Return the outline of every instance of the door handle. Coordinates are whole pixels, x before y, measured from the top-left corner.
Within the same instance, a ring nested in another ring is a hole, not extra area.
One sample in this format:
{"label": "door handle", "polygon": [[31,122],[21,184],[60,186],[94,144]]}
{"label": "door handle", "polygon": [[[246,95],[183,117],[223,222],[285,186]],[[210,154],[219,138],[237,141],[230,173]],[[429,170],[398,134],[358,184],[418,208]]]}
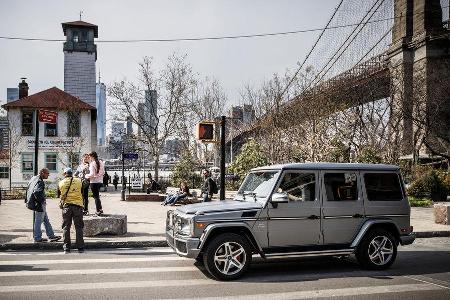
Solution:
{"label": "door handle", "polygon": [[310,215],[310,216],[306,218],[313,220],[315,219],[319,219],[321,217],[314,215]]}
{"label": "door handle", "polygon": [[363,218],[364,216],[360,214],[355,214],[351,217],[356,218]]}

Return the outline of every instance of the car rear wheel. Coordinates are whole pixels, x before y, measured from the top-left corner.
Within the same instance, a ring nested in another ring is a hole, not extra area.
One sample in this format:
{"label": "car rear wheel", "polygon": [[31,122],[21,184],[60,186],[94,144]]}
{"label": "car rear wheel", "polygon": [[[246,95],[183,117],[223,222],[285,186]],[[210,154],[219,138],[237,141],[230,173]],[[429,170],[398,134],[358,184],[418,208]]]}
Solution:
{"label": "car rear wheel", "polygon": [[243,237],[237,234],[231,233],[225,233],[214,238],[208,245],[203,255],[204,265],[209,273],[215,278],[219,280],[232,280],[241,277],[247,270],[251,262],[252,254],[248,241]]}
{"label": "car rear wheel", "polygon": [[381,229],[377,229],[371,231],[366,235],[361,243],[358,247],[356,254],[357,259],[362,266],[367,269],[376,270],[381,270],[389,268],[394,262],[396,258],[397,252],[397,243],[395,239],[391,233],[385,230]]}

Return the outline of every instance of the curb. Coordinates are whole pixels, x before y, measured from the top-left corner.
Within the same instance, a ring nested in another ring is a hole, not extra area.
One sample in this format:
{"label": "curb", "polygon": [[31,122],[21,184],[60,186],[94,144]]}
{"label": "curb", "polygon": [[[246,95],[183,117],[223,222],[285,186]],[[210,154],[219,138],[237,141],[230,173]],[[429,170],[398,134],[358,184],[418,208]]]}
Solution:
{"label": "curb", "polygon": [[[157,241],[138,241],[98,242],[85,242],[85,249],[101,249],[124,248],[136,248],[159,247],[168,247],[167,241],[163,240]],[[63,243],[59,242],[54,243],[50,242],[45,242],[43,243],[9,243],[0,245],[0,251],[13,250],[61,250],[63,246]]]}
{"label": "curb", "polygon": [[426,232],[414,232],[416,236],[416,238],[425,238],[442,237],[450,237],[450,231],[430,231]]}

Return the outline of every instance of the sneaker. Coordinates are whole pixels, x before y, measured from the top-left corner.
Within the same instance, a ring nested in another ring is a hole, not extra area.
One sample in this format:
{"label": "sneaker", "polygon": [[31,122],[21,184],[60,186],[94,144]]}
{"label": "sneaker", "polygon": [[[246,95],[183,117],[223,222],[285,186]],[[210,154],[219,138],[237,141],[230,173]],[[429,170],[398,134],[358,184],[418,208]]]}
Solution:
{"label": "sneaker", "polygon": [[61,238],[61,236],[54,236],[54,237],[49,239],[50,242],[55,242],[60,240]]}
{"label": "sneaker", "polygon": [[64,254],[69,254],[70,253],[70,249],[64,249]]}
{"label": "sneaker", "polygon": [[101,210],[97,211],[96,213],[98,216],[103,215],[103,211]]}
{"label": "sneaker", "polygon": [[78,253],[84,253],[84,248],[78,248]]}
{"label": "sneaker", "polygon": [[35,243],[47,242],[48,240],[45,238],[40,238],[42,239],[36,240],[33,242]]}
{"label": "sneaker", "polygon": [[83,210],[83,215],[87,216],[89,213],[88,209],[87,211],[86,209],[84,212]]}

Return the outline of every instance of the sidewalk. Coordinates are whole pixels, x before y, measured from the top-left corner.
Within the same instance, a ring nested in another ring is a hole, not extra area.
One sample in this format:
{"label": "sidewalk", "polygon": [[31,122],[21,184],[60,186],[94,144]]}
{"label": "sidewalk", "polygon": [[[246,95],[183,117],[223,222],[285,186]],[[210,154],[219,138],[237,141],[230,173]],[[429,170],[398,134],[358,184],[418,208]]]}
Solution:
{"label": "sidewalk", "polygon": [[[127,214],[127,234],[123,236],[104,235],[95,237],[85,237],[86,248],[109,248],[132,247],[145,247],[166,246],[165,237],[165,219],[167,210],[175,208],[170,206],[161,206],[159,202],[128,202],[120,201],[120,192],[105,192],[100,194],[105,214]],[[62,242],[33,244],[32,233],[32,225],[33,213],[25,207],[23,200],[3,200],[0,206],[0,250],[17,249],[62,249]],[[450,236],[450,225],[434,224],[433,208],[412,208],[411,221],[418,238],[441,236]],[[47,204],[49,218],[56,235],[62,235],[61,227],[62,218],[57,199],[48,199]],[[94,200],[90,198],[90,213],[95,211]],[[42,237],[47,237],[44,232]]]}

